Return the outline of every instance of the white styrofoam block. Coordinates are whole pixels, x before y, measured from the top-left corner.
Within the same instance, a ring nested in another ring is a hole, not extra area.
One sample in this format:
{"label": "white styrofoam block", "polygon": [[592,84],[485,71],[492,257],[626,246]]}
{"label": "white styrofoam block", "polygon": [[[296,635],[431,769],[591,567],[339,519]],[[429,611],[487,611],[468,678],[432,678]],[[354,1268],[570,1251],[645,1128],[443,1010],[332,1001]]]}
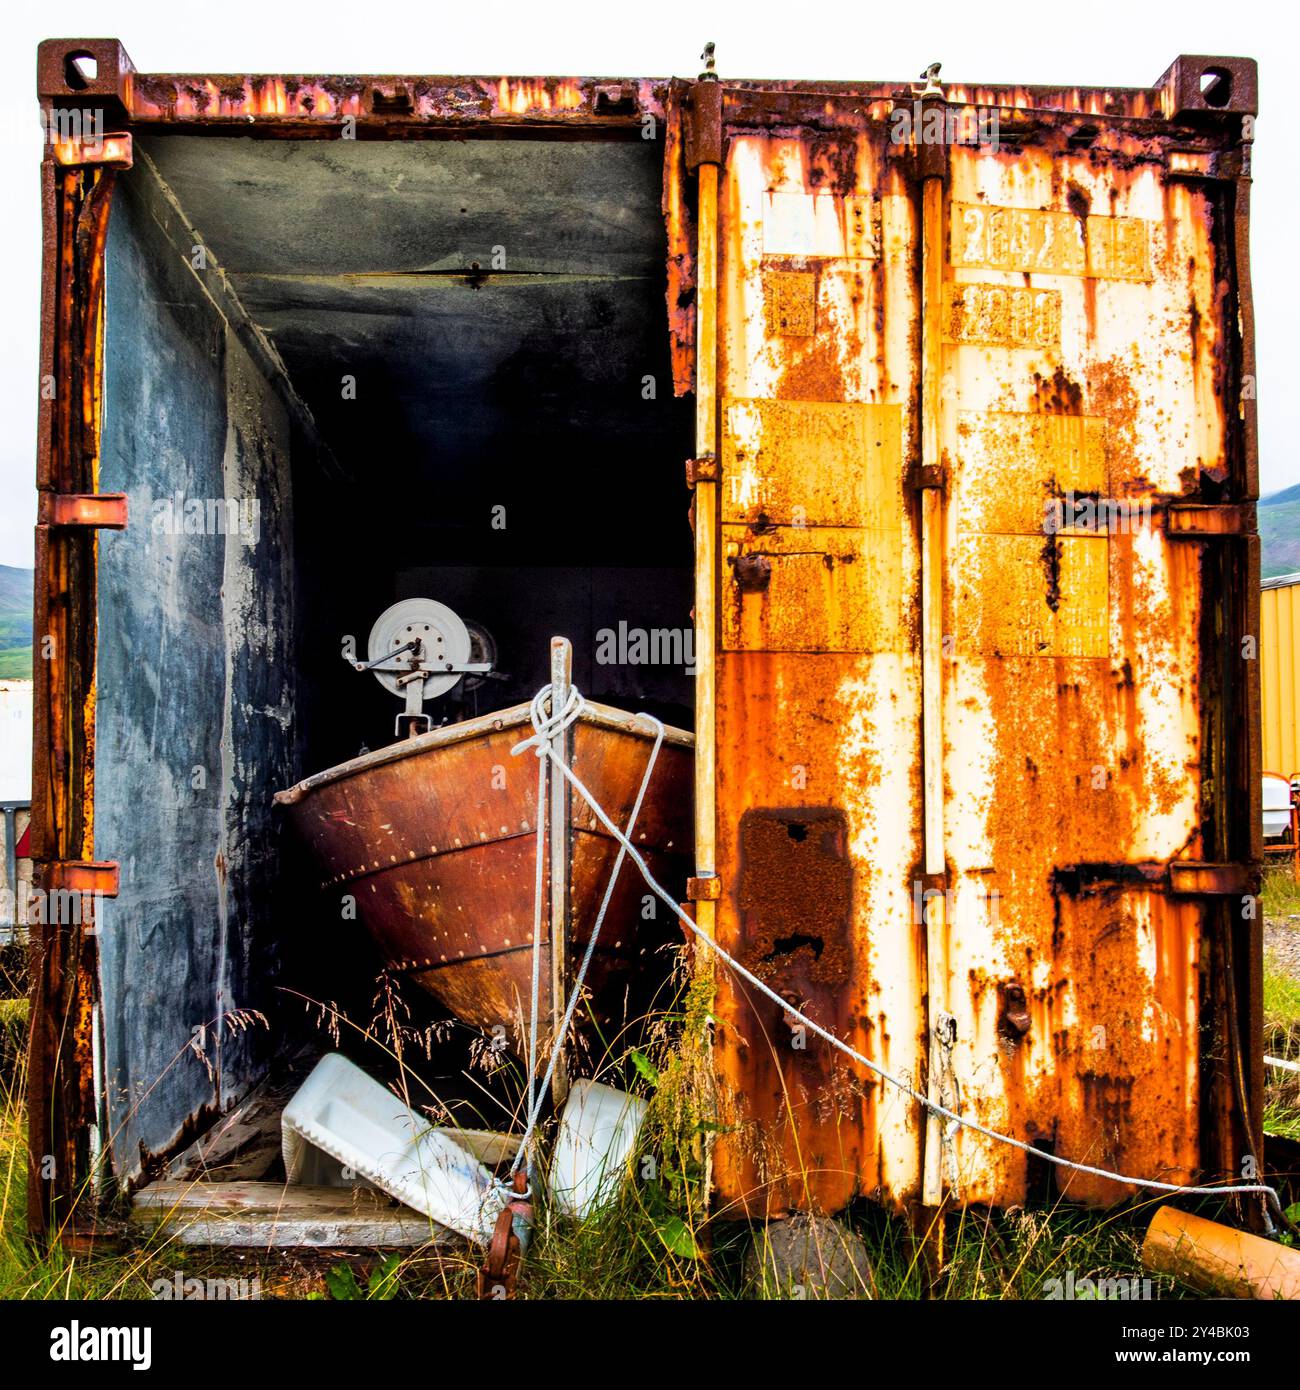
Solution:
{"label": "white styrofoam block", "polygon": [[282,1117],[282,1142],[287,1181],[296,1184],[318,1166],[311,1149],[323,1151],[360,1177],[419,1212],[485,1246],[504,1203],[487,1169],[453,1139],[454,1133],[431,1126],[400,1099],[337,1052],[323,1057],[286,1107]]}
{"label": "white styrofoam block", "polygon": [[562,1210],[584,1218],[612,1200],[624,1175],[647,1109],[647,1101],[599,1083],[579,1079],[573,1083],[564,1109],[550,1167],[549,1186],[552,1198]]}

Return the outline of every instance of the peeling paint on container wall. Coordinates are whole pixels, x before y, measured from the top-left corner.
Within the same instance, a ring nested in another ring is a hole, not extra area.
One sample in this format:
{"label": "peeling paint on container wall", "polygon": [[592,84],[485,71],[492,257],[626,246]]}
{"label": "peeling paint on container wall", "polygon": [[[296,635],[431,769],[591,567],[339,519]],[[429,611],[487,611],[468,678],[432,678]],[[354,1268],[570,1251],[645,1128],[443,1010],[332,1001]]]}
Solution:
{"label": "peeling paint on container wall", "polygon": [[[736,135],[730,145],[721,212],[722,553],[718,717],[720,940],[801,1009],[892,1070],[918,1077],[924,1064],[923,961],[911,923],[913,868],[918,859],[920,689],[913,576],[920,564],[905,485],[905,444],[915,431],[915,212],[904,169],[890,158],[883,126],[830,139]],[[746,1008],[743,987],[719,981],[718,1070],[732,1088],[743,1139],[720,1146],[715,1170],[721,1194],[761,1213],[810,1204],[838,1209],[858,1190],[910,1191],[918,1182],[920,1154],[911,1104],[868,1084],[770,1007]],[[818,826],[838,816],[847,881],[844,910],[831,917],[816,869],[828,856]],[[759,814],[773,818],[791,848],[757,863],[736,828]],[[789,915],[807,914],[809,926],[772,937],[749,901],[762,894],[791,900]],[[771,577],[761,590],[740,583],[743,560],[765,558]]]}
{"label": "peeling paint on container wall", "polygon": [[[815,116],[782,93],[727,87],[720,223],[721,530],[718,737],[719,938],[789,1000],[878,1062],[996,1130],[1090,1164],[1181,1182],[1234,1167],[1215,1143],[1234,1100],[1201,1054],[1212,940],[1225,930],[1243,976],[1254,947],[1232,936],[1219,903],[1172,895],[1168,865],[1250,858],[1224,824],[1249,804],[1249,732],[1224,729],[1223,708],[1246,677],[1230,670],[1251,549],[1207,519],[1189,542],[1179,509],[1255,500],[1234,397],[1241,372],[1235,184],[1182,174],[1246,157],[1241,118],[1174,130],[1155,118],[1159,103],[1065,94],[1074,111],[1008,118],[1005,143],[897,144],[889,111],[827,98]],[[950,1195],[1002,1205],[1022,1201],[1038,1178],[1024,1154],[967,1132],[945,1137],[910,1104],[790,1026],[789,1015],[720,977],[716,1063],[738,1132],[719,1143],[714,1170],[722,1203],[769,1215],[797,1206],[836,1210],[858,1193],[918,1201],[929,1156]],[[925,874],[922,766],[923,644],[937,642],[942,874]],[[914,487],[940,486],[940,629],[922,633],[920,509]],[[815,826],[840,817],[849,885],[843,912],[822,908]],[[744,826],[762,815],[799,837],[798,851],[755,864]],[[1107,1204],[1126,1194],[1115,1183],[1057,1175],[1070,1198]],[[1029,95],[949,89],[948,98],[1033,109]],[[929,307],[919,271],[924,237],[942,257]],[[928,226],[920,188],[931,176],[942,183],[939,223]],[[1251,1067],[1238,1017],[1215,1022]],[[810,925],[775,936],[762,923],[801,912]],[[1170,162],[1170,150],[1196,146],[1196,160]],[[920,441],[935,430],[933,475]],[[773,899],[756,913],[756,879]]]}
{"label": "peeling paint on container wall", "polygon": [[172,75],[134,75],[131,108],[138,121],[197,126],[239,121],[284,122],[283,129],[307,133],[311,126],[337,125],[345,119],[417,132],[428,121],[587,120],[618,124],[650,114],[662,117],[662,83],[585,78],[439,77],[402,76],[275,77],[259,75],[206,76],[180,74]]}

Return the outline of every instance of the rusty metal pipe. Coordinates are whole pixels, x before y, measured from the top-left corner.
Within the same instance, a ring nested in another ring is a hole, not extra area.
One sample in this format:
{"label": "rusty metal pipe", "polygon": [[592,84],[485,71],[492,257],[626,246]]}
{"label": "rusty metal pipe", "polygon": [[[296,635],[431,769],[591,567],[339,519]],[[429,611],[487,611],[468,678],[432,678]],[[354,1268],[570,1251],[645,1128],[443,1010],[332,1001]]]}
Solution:
{"label": "rusty metal pipe", "polygon": [[1144,1265],[1155,1272],[1173,1275],[1218,1295],[1244,1298],[1300,1300],[1300,1251],[1166,1205],[1157,1210],[1144,1243],[1142,1255]]}
{"label": "rusty metal pipe", "polygon": [[[716,650],[718,542],[717,537],[718,482],[701,479],[695,487],[696,564],[695,569],[695,834],[696,874],[703,879],[716,873]],[[718,166],[707,162],[698,170],[697,357],[695,430],[697,459],[717,458],[717,256]],[[697,908],[701,927],[712,930],[713,903],[701,900]]]}
{"label": "rusty metal pipe", "polygon": [[[927,876],[945,874],[943,741],[942,714],[943,536],[940,441],[943,357],[941,311],[943,268],[943,177],[938,169],[923,178],[922,199],[921,428],[921,547],[923,818],[924,865]],[[927,989],[928,1093],[931,1100],[939,1101],[937,1081],[941,1063],[937,1030],[940,1015],[947,1012],[946,915],[943,894],[929,900],[925,914]],[[933,1110],[927,1115],[922,1194],[924,1206],[937,1206],[943,1197],[941,1122]]]}
{"label": "rusty metal pipe", "polygon": [[945,865],[944,844],[942,696],[943,512],[940,486],[940,424],[943,360],[941,310],[943,266],[943,180],[937,173],[923,179],[921,420],[922,506],[922,609],[924,816],[925,871],[929,874],[943,874]]}

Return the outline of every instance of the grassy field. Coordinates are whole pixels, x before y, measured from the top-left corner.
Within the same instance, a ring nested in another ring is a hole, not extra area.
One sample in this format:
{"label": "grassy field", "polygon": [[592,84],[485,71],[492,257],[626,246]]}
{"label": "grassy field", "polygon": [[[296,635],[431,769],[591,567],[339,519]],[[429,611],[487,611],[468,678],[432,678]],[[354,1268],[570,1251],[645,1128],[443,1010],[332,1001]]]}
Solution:
{"label": "grassy field", "polygon": [[1300,886],[1288,866],[1272,867],[1264,875],[1262,898],[1263,911],[1266,918],[1284,918],[1293,914],[1300,914]]}
{"label": "grassy field", "polygon": [[[1300,985],[1295,962],[1288,971],[1277,957],[1266,949],[1264,981],[1265,1054],[1288,1060],[1300,1061]],[[1300,1141],[1300,1075],[1269,1067],[1266,1072],[1264,1126],[1267,1132]],[[1300,913],[1300,888],[1288,867],[1278,867],[1267,872],[1264,879],[1263,901],[1265,918],[1279,920]]]}
{"label": "grassy field", "polygon": [[[625,1182],[617,1205],[583,1224],[541,1210],[517,1296],[538,1299],[729,1299],[793,1294],[757,1273],[747,1254],[756,1234],[742,1222],[710,1218],[703,1197],[704,1151],[715,1126],[699,1117],[703,1054],[664,1043],[653,1057],[641,1054],[633,1070],[652,1097],[642,1150],[656,1155],[654,1180]],[[36,1246],[26,1234],[22,1048],[7,1075],[0,1126],[0,1298],[149,1299],[156,1281],[182,1277],[258,1280],[261,1297],[299,1299],[472,1298],[477,1264],[471,1252],[449,1254],[429,1248],[386,1257],[296,1252],[197,1252],[163,1239],[123,1238],[110,1213],[104,1224],[104,1240],[89,1255]],[[953,1210],[919,1242],[907,1222],[866,1202],[850,1213],[847,1223],[863,1243],[868,1263],[853,1274],[855,1296],[882,1299],[1038,1299],[1053,1296],[1053,1281],[1143,1278],[1140,1247],[1156,1201],[1099,1214],[1057,1203],[1049,1209],[998,1213],[975,1207]],[[1164,1277],[1152,1278],[1150,1297],[1191,1297],[1191,1291]],[[20,1031],[25,1006],[11,1000],[0,1014],[15,1034]],[[1274,986],[1270,1007],[1286,1017],[1297,1001]],[[941,1244],[941,1269],[932,1263]]]}
{"label": "grassy field", "polygon": [[30,679],[32,674],[32,643],[33,571],[0,565],[0,679]]}
{"label": "grassy field", "polygon": [[[448,1255],[429,1248],[399,1255],[348,1257],[276,1252],[202,1253],[160,1239],[140,1244],[108,1239],[96,1253],[75,1255],[32,1245],[25,1232],[25,1177],[21,1106],[9,1101],[0,1128],[0,1219],[0,1298],[150,1299],[155,1281],[183,1278],[257,1279],[263,1299],[474,1298],[477,1262],[470,1253]],[[1144,1278],[1139,1249],[1154,1204],[1115,1215],[1093,1215],[1066,1207],[1001,1214],[971,1207],[945,1218],[946,1268],[934,1279],[907,1224],[866,1205],[850,1222],[864,1242],[871,1267],[852,1287],[855,1297],[1036,1300],[1052,1294],[1051,1280]],[[585,1224],[541,1215],[516,1296],[534,1299],[731,1299],[756,1296],[798,1296],[797,1290],[756,1283],[745,1260],[753,1235],[742,1222],[708,1222],[700,1209],[629,1182],[616,1206]],[[1189,1293],[1169,1278],[1152,1279],[1152,1297],[1181,1297]]]}
{"label": "grassy field", "polygon": [[[1274,962],[1266,956],[1264,985],[1265,1054],[1300,1063],[1300,981],[1276,968]],[[1266,1076],[1264,1127],[1268,1131],[1300,1142],[1300,1074],[1269,1067]]]}
{"label": "grassy field", "polygon": [[1262,576],[1266,578],[1300,571],[1300,484],[1261,500],[1258,510],[1258,522],[1262,551]]}

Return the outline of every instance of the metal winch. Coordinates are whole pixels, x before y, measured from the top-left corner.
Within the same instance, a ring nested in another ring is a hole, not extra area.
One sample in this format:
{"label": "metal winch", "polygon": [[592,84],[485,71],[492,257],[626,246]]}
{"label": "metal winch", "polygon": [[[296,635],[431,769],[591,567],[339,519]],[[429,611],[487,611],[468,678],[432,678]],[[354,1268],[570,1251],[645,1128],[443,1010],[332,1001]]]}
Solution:
{"label": "metal winch", "polygon": [[371,671],[385,688],[405,701],[405,709],[396,719],[396,733],[399,738],[426,732],[432,726],[432,717],[424,712],[425,703],[448,694],[463,682],[462,691],[472,690],[490,678],[504,679],[494,671],[497,654],[495,641],[483,626],[463,619],[447,605],[429,598],[411,598],[394,603],[377,618],[369,634],[367,662],[344,658],[358,671]]}

